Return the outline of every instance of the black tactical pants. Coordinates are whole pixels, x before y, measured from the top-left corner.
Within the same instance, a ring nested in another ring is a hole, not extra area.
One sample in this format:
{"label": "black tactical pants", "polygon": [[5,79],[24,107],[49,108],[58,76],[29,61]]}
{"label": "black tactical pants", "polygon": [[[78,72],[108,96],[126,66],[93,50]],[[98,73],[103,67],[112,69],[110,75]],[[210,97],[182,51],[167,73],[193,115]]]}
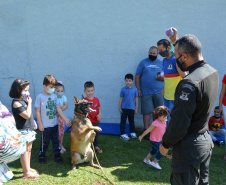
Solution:
{"label": "black tactical pants", "polygon": [[212,140],[208,132],[203,133],[205,134],[200,134],[188,135],[180,142],[173,147],[173,157],[171,165],[171,174],[170,181],[172,185],[205,185],[209,184],[209,165],[212,152],[213,145]]}

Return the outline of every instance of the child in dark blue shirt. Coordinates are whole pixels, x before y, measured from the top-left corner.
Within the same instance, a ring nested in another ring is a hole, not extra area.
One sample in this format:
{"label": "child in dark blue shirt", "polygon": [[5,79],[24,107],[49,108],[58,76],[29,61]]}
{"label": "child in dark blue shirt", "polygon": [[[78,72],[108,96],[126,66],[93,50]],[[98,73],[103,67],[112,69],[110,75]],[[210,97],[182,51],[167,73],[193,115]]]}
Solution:
{"label": "child in dark blue shirt", "polygon": [[134,116],[135,113],[136,115],[138,108],[138,93],[137,88],[133,87],[132,86],[134,80],[133,79],[133,75],[131,74],[126,74],[125,76],[125,80],[126,86],[121,89],[119,104],[119,109],[121,116],[120,128],[121,134],[120,138],[124,140],[128,140],[130,139],[126,133],[125,132],[125,127],[127,116],[129,121],[130,127],[130,134],[131,138],[137,138],[135,131]]}

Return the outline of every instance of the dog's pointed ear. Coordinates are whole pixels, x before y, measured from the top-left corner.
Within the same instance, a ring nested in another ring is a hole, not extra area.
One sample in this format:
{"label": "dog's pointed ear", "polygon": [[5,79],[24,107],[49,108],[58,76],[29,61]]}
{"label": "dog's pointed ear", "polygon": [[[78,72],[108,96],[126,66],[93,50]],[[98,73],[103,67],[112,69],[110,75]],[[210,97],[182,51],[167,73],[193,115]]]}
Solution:
{"label": "dog's pointed ear", "polygon": [[83,95],[82,96],[82,100],[85,99]]}
{"label": "dog's pointed ear", "polygon": [[75,96],[74,95],[74,100],[75,104],[78,104],[79,103],[79,99]]}

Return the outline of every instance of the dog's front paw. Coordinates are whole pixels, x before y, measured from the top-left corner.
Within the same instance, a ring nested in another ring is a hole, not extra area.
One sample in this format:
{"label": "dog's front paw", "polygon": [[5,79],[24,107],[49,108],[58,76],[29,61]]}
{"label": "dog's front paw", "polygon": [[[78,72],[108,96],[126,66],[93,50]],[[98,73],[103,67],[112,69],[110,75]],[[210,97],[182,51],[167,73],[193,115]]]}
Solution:
{"label": "dog's front paw", "polygon": [[103,130],[99,127],[97,127],[97,131],[99,132]]}

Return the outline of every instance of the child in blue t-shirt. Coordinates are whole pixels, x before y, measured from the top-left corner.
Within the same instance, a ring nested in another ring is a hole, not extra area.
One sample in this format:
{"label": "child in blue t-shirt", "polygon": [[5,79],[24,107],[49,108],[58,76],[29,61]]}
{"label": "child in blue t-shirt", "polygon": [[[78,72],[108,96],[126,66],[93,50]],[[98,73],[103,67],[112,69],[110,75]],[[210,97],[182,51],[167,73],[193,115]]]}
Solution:
{"label": "child in blue t-shirt", "polygon": [[121,116],[120,128],[121,134],[120,138],[127,141],[130,139],[126,133],[125,132],[125,127],[127,116],[129,121],[130,127],[130,134],[131,138],[137,138],[135,131],[134,116],[135,113],[136,115],[138,108],[138,93],[137,88],[133,87],[132,88],[133,80],[133,75],[131,74],[126,74],[125,76],[125,80],[126,86],[121,89],[119,104],[119,109]]}

